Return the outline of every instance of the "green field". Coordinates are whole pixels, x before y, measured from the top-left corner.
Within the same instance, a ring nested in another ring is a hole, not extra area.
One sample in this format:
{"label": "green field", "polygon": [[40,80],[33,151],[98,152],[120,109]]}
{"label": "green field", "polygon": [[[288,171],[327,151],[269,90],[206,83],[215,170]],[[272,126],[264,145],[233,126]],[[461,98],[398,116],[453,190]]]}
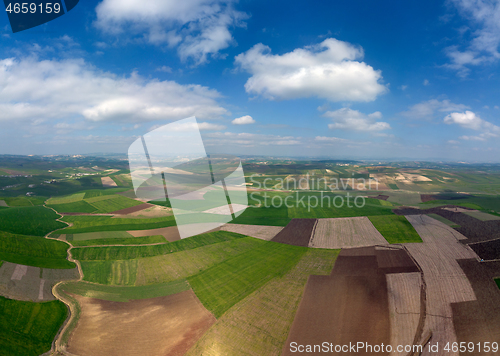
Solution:
{"label": "green field", "polygon": [[54,301],[43,303],[37,303],[12,300],[0,297],[0,352],[2,356],[36,356],[44,353],[50,350],[52,342],[67,316],[67,309],[63,302],[58,301]]}
{"label": "green field", "polygon": [[188,278],[189,283],[204,306],[218,318],[222,316],[227,310],[253,292],[274,278],[284,276],[290,269],[294,267],[307,250],[307,248],[271,242],[267,242],[260,247],[244,253],[214,266],[194,276]]}
{"label": "green field", "polygon": [[119,195],[104,195],[83,200],[88,203],[98,210],[94,212],[103,214],[128,208],[143,204],[142,202]]}
{"label": "green field", "polygon": [[60,288],[65,292],[98,299],[119,302],[127,302],[133,300],[145,299],[166,296],[182,292],[190,289],[189,285],[185,279],[181,279],[173,282],[144,286],[136,286],[132,287],[120,286],[107,286],[82,282],[71,282],[63,284]]}
{"label": "green field", "polygon": [[73,234],[72,241],[86,240],[99,239],[106,239],[123,238],[121,239],[128,238],[132,238],[133,236],[127,232],[125,231],[105,231],[103,232],[82,233],[80,234]]}
{"label": "green field", "polygon": [[496,285],[497,283],[498,288],[500,288],[500,278],[496,278],[498,279],[495,279]]}
{"label": "green field", "polygon": [[50,232],[67,226],[66,224],[55,220],[60,216],[50,209],[40,206],[36,206],[32,207],[21,207],[5,209],[0,209],[0,231],[4,231],[18,234],[36,236],[44,236]]}
{"label": "green field", "polygon": [[167,243],[165,237],[161,235],[154,235],[156,236],[141,237],[119,238],[98,239],[84,240],[72,240],[71,244],[76,247],[87,246],[96,246],[100,245],[104,246],[109,245],[134,245],[163,243]]}
{"label": "green field", "polygon": [[287,273],[281,277],[274,278],[260,288],[243,299],[219,318],[216,322],[197,342],[188,352],[185,356],[212,355],[280,355],[288,335],[302,296],[309,275],[327,275],[331,272],[339,250],[313,249],[308,249],[298,263]]}
{"label": "green field", "polygon": [[73,248],[71,252],[74,258],[81,261],[88,261],[125,260],[157,256],[196,248],[208,245],[236,239],[243,238],[245,235],[223,231],[218,231],[207,233],[160,245],[146,246],[122,246]]}
{"label": "green field", "polygon": [[399,188],[396,184],[392,183],[388,184],[388,187],[394,190],[399,190]]}
{"label": "green field", "polygon": [[158,218],[144,219],[113,218],[109,216],[65,216],[62,220],[74,225],[60,232],[62,233],[73,234],[77,234],[90,232],[113,231],[146,230],[167,227],[176,225],[174,216],[170,216]]}
{"label": "green field", "polygon": [[46,201],[47,206],[48,205],[55,205],[73,203],[83,200],[85,193],[77,193],[68,196],[56,197],[52,197]]}
{"label": "green field", "polygon": [[369,219],[375,227],[389,243],[393,244],[398,243],[418,242],[422,242],[421,238],[411,224],[406,218],[405,216],[395,215],[384,215],[380,216],[368,216]]}
{"label": "green field", "polygon": [[43,205],[46,198],[44,197],[35,196],[31,197],[23,196],[19,196],[21,197],[8,197],[4,198],[4,199],[8,206],[13,207],[35,206],[38,206]]}
{"label": "green field", "polygon": [[0,260],[37,267],[60,269],[74,268],[75,264],[67,260],[67,250],[69,246],[64,242],[46,239],[41,237],[20,235],[4,232],[0,232]]}
{"label": "green field", "polygon": [[96,212],[97,209],[93,206],[89,204],[85,201],[84,200],[80,200],[80,201],[70,203],[60,204],[54,204],[46,205],[56,210],[57,212],[62,213],[92,213]]}
{"label": "green field", "polygon": [[449,220],[437,214],[431,213],[432,214],[427,214],[428,216],[437,220],[453,228],[457,228],[460,227],[460,226]]}

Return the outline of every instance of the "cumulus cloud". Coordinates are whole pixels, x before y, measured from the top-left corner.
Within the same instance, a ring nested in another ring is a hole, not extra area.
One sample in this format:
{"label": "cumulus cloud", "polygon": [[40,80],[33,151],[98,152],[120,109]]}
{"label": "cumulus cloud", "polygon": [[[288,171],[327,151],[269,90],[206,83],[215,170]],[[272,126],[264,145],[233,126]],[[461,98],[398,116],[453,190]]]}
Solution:
{"label": "cumulus cloud", "polygon": [[451,3],[455,5],[461,15],[470,21],[470,25],[475,29],[472,33],[473,38],[464,49],[460,49],[457,45],[445,48],[445,52],[450,59],[450,63],[445,66],[457,71],[458,75],[463,77],[468,75],[470,70],[467,66],[474,66],[497,61],[500,57],[498,50],[500,42],[500,1],[496,0],[451,0]]}
{"label": "cumulus cloud", "polygon": [[129,77],[119,77],[109,73],[101,72],[85,63],[82,59],[70,60],[38,60],[34,58],[10,59],[0,60],[0,85],[2,92],[0,99],[0,121],[71,119],[85,119],[92,122],[118,121],[136,123],[159,120],[175,120],[193,116],[203,119],[219,118],[228,112],[216,103],[220,95],[217,91],[198,85],[182,85],[172,81],[163,81],[146,79],[133,72]]}
{"label": "cumulus cloud", "polygon": [[411,119],[432,119],[435,115],[436,111],[439,112],[449,112],[463,110],[468,109],[471,107],[461,104],[457,104],[453,103],[448,100],[442,100],[432,99],[414,105],[410,107],[408,111],[402,113],[402,115]]}
{"label": "cumulus cloud", "polygon": [[391,129],[390,125],[386,122],[378,121],[374,120],[382,118],[382,114],[378,111],[367,115],[356,110],[353,110],[349,108],[344,108],[334,111],[327,111],[323,116],[331,118],[333,122],[327,126],[331,129],[339,129],[359,131],[379,131]]}
{"label": "cumulus cloud", "polygon": [[232,120],[232,124],[239,125],[253,124],[256,122],[251,116],[247,115]]}
{"label": "cumulus cloud", "polygon": [[141,35],[150,43],[156,45],[167,45],[171,47],[177,47],[180,57],[184,60],[191,58],[198,64],[206,62],[209,55],[217,56],[219,51],[228,47],[234,42],[230,29],[235,26],[245,26],[244,20],[248,18],[247,14],[234,10],[233,0],[186,0],[182,1],[170,0],[150,0],[146,1],[136,0],[103,0],[96,8],[97,17],[96,25],[105,32],[117,35],[123,33]]}
{"label": "cumulus cloud", "polygon": [[380,83],[382,76],[380,70],[375,70],[367,64],[360,61],[364,54],[362,48],[333,38],[328,38],[319,44],[297,49],[282,55],[273,55],[270,48],[262,44],[257,44],[249,50],[235,57],[235,64],[252,75],[245,85],[247,93],[259,95],[271,100],[280,99],[291,99],[313,97],[323,98],[332,101],[359,101],[366,102],[375,100],[377,96],[386,92],[388,88]]}
{"label": "cumulus cloud", "polygon": [[459,138],[463,140],[478,141],[485,141],[490,138],[494,137],[498,137],[500,134],[500,127],[482,119],[477,115],[469,110],[464,112],[457,112],[451,113],[444,118],[444,123],[449,124],[456,124],[464,128],[473,130],[478,131],[483,131],[479,134],[474,136],[470,136],[464,135]]}

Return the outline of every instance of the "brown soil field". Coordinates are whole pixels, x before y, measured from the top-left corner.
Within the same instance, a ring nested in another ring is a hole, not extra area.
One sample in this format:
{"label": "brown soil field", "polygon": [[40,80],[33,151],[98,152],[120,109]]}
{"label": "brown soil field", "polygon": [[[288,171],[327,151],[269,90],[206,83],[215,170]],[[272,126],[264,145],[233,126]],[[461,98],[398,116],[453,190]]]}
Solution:
{"label": "brown soil field", "polygon": [[273,241],[292,245],[303,246],[307,247],[311,238],[312,232],[317,220],[315,219],[292,219],[283,230],[282,230],[270,241]]}
{"label": "brown soil field", "polygon": [[[287,340],[283,348],[282,355],[294,355],[290,346],[293,341],[300,345],[320,345],[325,341],[334,344],[342,345],[359,342],[366,342],[371,345],[390,344],[390,329],[389,306],[386,276],[378,269],[374,248],[371,256],[344,256],[342,250],[337,260],[331,276],[310,276]],[[343,267],[339,269],[336,265],[342,260]],[[304,352],[305,355],[320,354]],[[363,351],[357,354],[371,354]],[[360,269],[360,261],[365,267]]]}
{"label": "brown soil field", "polygon": [[192,290],[168,296],[125,302],[114,302],[73,295],[81,307],[81,315],[77,325],[73,331],[68,342],[67,351],[72,354],[82,356],[110,356],[114,355],[127,356],[149,356],[184,355],[196,341],[215,321],[215,317],[206,310],[199,301]]}
{"label": "brown soil field", "polygon": [[386,200],[390,197],[386,195],[378,195],[376,196],[368,196],[368,198],[370,198],[382,200]]}
{"label": "brown soil field", "polygon": [[309,243],[309,247],[337,249],[339,248],[354,247],[371,246],[379,244],[389,244],[367,217],[353,217],[351,218],[334,218],[318,219],[318,221],[312,237]]}
{"label": "brown soil field", "polygon": [[177,226],[173,226],[171,227],[162,228],[147,230],[142,230],[126,231],[130,234],[135,237],[143,237],[150,236],[161,235],[165,237],[167,241],[172,242],[178,240],[180,240],[180,237]]}
{"label": "brown soil field", "polygon": [[385,274],[392,273],[406,273],[419,272],[418,268],[414,262],[405,250],[401,249],[382,249],[376,248],[375,253],[377,260],[378,268],[382,270]]}
{"label": "brown soil field", "polygon": [[134,206],[134,207],[127,208],[111,212],[111,214],[119,214],[121,215],[130,214],[143,210],[153,207],[154,205],[146,203],[143,204]]}
{"label": "brown soil field", "polygon": [[[389,311],[391,330],[391,345],[412,345],[418,328],[420,316],[420,292],[422,282],[420,272],[414,273],[395,273],[386,275],[389,301]],[[390,355],[406,356],[407,352],[399,353],[395,350]]]}
{"label": "brown soil field", "polygon": [[[423,240],[422,244],[410,243],[404,244],[408,251],[421,267],[426,285],[426,314],[423,335],[432,332],[431,343],[439,342],[442,346],[449,342],[456,342],[457,340],[452,320],[453,315],[451,307],[451,303],[471,301],[476,299],[472,286],[457,262],[458,259],[472,259],[477,258],[476,254],[466,246],[460,243],[457,237],[458,233],[448,226],[425,215],[412,215],[406,217]],[[430,354],[427,347],[422,355]]]}
{"label": "brown soil field", "polygon": [[[459,264],[471,282],[471,283],[478,301],[472,301],[452,304],[453,316],[453,323],[455,327],[457,338],[459,342],[472,342],[476,344],[479,342],[499,342],[500,338],[500,290],[492,278],[500,276],[500,262],[486,262],[481,263],[475,260],[459,260]],[[494,353],[479,352],[476,345],[474,352],[468,354],[479,355],[490,355]]]}
{"label": "brown soil field", "polygon": [[422,202],[426,202],[436,200],[438,200],[438,197],[436,195],[426,194],[421,194],[421,200]]}
{"label": "brown soil field", "polygon": [[500,259],[500,239],[485,242],[475,243],[469,245],[477,254],[480,258],[486,261],[491,260],[496,260]]}
{"label": "brown soil field", "polygon": [[220,230],[233,232],[257,238],[268,241],[275,237],[283,228],[283,227],[256,225],[231,224],[230,224],[226,224],[221,226]]}
{"label": "brown soil field", "polygon": [[170,216],[173,215],[172,208],[165,207],[157,205],[152,205],[145,209],[124,215],[114,215],[113,218],[135,218],[139,219],[144,218],[150,218]]}
{"label": "brown soil field", "polygon": [[111,177],[101,177],[101,179],[103,187],[117,187],[116,181],[115,183]]}
{"label": "brown soil field", "polygon": [[67,280],[78,279],[79,274],[77,269],[43,269],[43,272],[37,267],[25,266],[7,262],[4,262],[0,269],[0,295],[13,299],[38,302],[43,301],[48,301],[56,299],[52,293],[52,288],[58,281]]}

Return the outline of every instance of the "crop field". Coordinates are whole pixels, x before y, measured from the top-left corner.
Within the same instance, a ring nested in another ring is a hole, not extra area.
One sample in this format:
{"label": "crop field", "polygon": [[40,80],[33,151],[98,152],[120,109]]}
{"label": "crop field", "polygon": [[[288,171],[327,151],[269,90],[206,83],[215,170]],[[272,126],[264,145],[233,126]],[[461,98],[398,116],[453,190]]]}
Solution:
{"label": "crop field", "polygon": [[80,201],[70,203],[58,204],[51,204],[46,206],[53,208],[54,209],[59,213],[92,213],[96,212],[97,209],[93,206],[89,204],[85,201],[84,200],[80,200]]}
{"label": "crop field", "polygon": [[381,216],[368,216],[369,219],[375,227],[390,244],[398,243],[417,242],[422,242],[422,240],[412,225],[404,216],[398,215],[385,215]]}
{"label": "crop field", "polygon": [[77,247],[92,246],[101,246],[124,245],[144,245],[157,244],[168,243],[162,235],[156,235],[154,236],[139,237],[137,238],[134,237],[124,238],[94,239],[88,240],[74,240],[71,242],[73,246]]}
{"label": "crop field", "polygon": [[319,275],[328,275],[331,270],[338,254],[338,250],[329,250],[309,249],[295,266],[282,276],[275,278],[236,304],[217,320],[215,324],[211,327],[189,351],[185,356],[212,355],[220,355],[279,356],[286,339],[303,293],[304,287],[310,274]]}
{"label": "crop field", "polygon": [[46,198],[44,197],[37,196],[29,197],[25,196],[21,196],[19,197],[8,197],[4,198],[7,205],[11,207],[35,206],[38,206],[43,205]]}
{"label": "crop field", "polygon": [[53,211],[42,206],[36,206],[34,207],[23,207],[4,209],[0,209],[0,231],[4,231],[17,234],[36,236],[44,236],[48,233],[54,230],[66,227],[66,224],[55,220],[60,217]]}
{"label": "crop field", "polygon": [[443,223],[453,228],[457,228],[460,227],[459,225],[439,215],[434,213],[429,213],[431,214],[426,214],[426,215]]}
{"label": "crop field", "polygon": [[152,257],[191,249],[217,243],[237,239],[245,237],[240,234],[224,231],[216,231],[209,233],[201,234],[184,239],[160,245],[144,246],[130,247],[132,246],[120,246],[75,248],[71,251],[74,258],[81,261],[102,260],[120,260],[135,259],[143,257]]}
{"label": "crop field", "polygon": [[480,258],[487,261],[490,260],[496,260],[500,259],[500,240],[499,239],[495,240],[469,244],[469,245],[477,254]]}
{"label": "crop field", "polygon": [[83,356],[101,356],[118,355],[122,356],[143,355],[155,356],[174,355],[183,355],[213,323],[215,319],[200,303],[191,290],[167,296],[119,303],[111,301],[84,297],[76,295],[74,297],[81,306],[81,314],[77,325],[70,337],[67,346],[68,353]]}
{"label": "crop field", "polygon": [[86,297],[118,302],[128,302],[132,300],[136,300],[153,298],[166,296],[179,293],[190,289],[190,287],[186,280],[178,280],[168,283],[161,283],[152,285],[127,287],[121,286],[110,286],[95,284],[84,282],[69,282],[62,285],[61,288],[65,293],[77,294]]}
{"label": "crop field", "polygon": [[223,231],[228,231],[242,234],[248,236],[265,240],[270,240],[280,232],[284,228],[277,226],[250,225],[234,224],[227,224],[219,228]]}
{"label": "crop field", "polygon": [[67,316],[67,310],[65,304],[59,301],[54,301],[42,303],[36,303],[12,300],[0,297],[0,348],[2,355],[9,356],[36,356],[44,353],[50,350],[52,342]]}
{"label": "crop field", "polygon": [[160,218],[142,219],[113,218],[108,216],[66,216],[61,220],[73,224],[73,226],[65,229],[63,232],[69,234],[75,234],[91,232],[114,231],[145,230],[162,228],[176,225],[174,216],[169,216]]}
{"label": "crop field", "polygon": [[69,246],[63,242],[51,240],[40,237],[15,234],[0,231],[0,260],[31,266],[46,268],[74,268],[75,264],[67,260],[67,250]]}
{"label": "crop field", "polygon": [[342,218],[318,219],[311,241],[309,243],[309,247],[334,249],[338,249],[348,247],[356,247],[378,245],[388,243],[380,233],[373,225],[367,217],[354,217],[352,218]]}
{"label": "crop field", "polygon": [[489,214],[485,212],[479,211],[466,211],[465,214],[473,217],[481,221],[500,220],[500,216]]}
{"label": "crop field", "polygon": [[104,239],[125,238],[129,238],[133,237],[133,236],[125,231],[105,231],[103,232],[97,232],[87,233],[73,234],[71,241],[89,240],[98,239]]}
{"label": "crop field", "polygon": [[272,241],[299,246],[309,246],[310,240],[312,236],[313,230],[317,221],[316,219],[293,219],[290,223],[273,238]]}
{"label": "crop field", "polygon": [[135,200],[119,195],[105,195],[87,199],[85,201],[97,209],[96,213],[109,213],[143,204],[142,202]]}
{"label": "crop field", "polygon": [[188,279],[194,291],[204,306],[218,318],[234,305],[275,277],[281,277],[294,267],[307,250],[307,248],[271,242],[265,242],[262,246],[223,262]]}
{"label": "crop field", "polygon": [[77,193],[68,196],[58,197],[53,197],[47,200],[46,203],[48,205],[55,205],[73,203],[83,200],[85,196],[85,193]]}
{"label": "crop field", "polygon": [[[84,276],[84,280],[95,283],[115,285],[144,285],[169,282],[194,275],[215,265],[240,254],[261,246],[265,242],[249,237],[227,241],[159,256],[129,260],[107,261],[81,261]],[[121,276],[129,276],[125,280]]]}
{"label": "crop field", "polygon": [[129,231],[128,233],[133,236],[136,237],[143,237],[157,235],[162,235],[167,241],[172,242],[179,240],[180,240],[180,235],[177,227],[175,226],[171,226],[173,227],[168,227],[164,228],[147,230],[137,230]]}

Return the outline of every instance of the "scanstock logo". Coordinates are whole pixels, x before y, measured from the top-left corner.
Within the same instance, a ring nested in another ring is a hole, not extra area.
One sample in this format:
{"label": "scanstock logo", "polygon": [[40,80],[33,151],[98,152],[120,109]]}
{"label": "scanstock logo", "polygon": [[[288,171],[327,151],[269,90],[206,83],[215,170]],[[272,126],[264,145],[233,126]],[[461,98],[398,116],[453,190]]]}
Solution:
{"label": "scanstock logo", "polygon": [[169,202],[175,218],[181,239],[209,231],[231,221],[242,213],[248,206],[247,190],[241,160],[232,155],[207,155],[205,149],[196,118],[191,117],[186,119],[162,126],[140,137],[129,147],[128,156],[132,181],[137,198],[146,201],[158,201]]}
{"label": "scanstock logo", "polygon": [[43,24],[53,20],[65,14],[74,8],[78,4],[79,0],[4,0],[6,10],[12,30],[14,33],[29,29]]}

